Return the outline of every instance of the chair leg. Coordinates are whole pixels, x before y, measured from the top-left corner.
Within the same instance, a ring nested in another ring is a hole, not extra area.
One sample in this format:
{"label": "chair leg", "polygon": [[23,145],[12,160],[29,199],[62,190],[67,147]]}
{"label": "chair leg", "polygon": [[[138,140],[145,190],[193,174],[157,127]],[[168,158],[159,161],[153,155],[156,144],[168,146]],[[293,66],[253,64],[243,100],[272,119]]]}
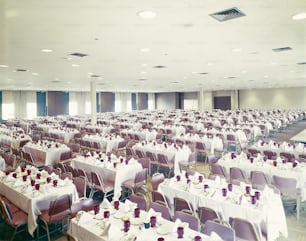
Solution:
{"label": "chair leg", "polygon": [[14,230],[14,231],[10,240],[11,241],[13,241],[15,237],[18,227],[17,226]]}
{"label": "chair leg", "polygon": [[296,201],[297,201],[296,209],[297,215],[297,220],[301,219],[300,218],[300,214],[301,202],[301,198],[299,197],[298,196]]}

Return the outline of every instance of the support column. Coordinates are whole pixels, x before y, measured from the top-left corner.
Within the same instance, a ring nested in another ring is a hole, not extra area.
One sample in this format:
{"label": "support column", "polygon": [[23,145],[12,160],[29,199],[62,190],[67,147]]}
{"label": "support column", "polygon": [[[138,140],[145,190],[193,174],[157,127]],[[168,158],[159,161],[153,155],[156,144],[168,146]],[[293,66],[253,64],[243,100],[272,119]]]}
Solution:
{"label": "support column", "polygon": [[91,122],[92,124],[96,124],[97,117],[95,116],[97,115],[96,110],[96,82],[97,81],[93,80],[92,79],[90,87],[91,93]]}

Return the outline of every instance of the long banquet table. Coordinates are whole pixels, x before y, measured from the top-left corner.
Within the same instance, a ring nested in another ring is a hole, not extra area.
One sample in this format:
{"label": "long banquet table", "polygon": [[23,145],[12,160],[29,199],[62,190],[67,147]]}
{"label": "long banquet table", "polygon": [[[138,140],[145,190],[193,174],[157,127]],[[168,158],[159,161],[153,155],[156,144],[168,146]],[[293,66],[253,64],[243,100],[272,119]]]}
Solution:
{"label": "long banquet table", "polygon": [[35,143],[29,142],[23,147],[23,151],[31,153],[32,156],[34,160],[34,162],[37,160],[43,160],[45,161],[45,165],[53,165],[55,161],[60,159],[61,153],[66,152],[70,150],[70,148],[65,145],[66,144],[49,142],[43,143]]}
{"label": "long banquet table", "polygon": [[[161,217],[159,212],[157,213],[150,209],[148,212],[141,211],[139,218],[134,218],[134,211],[135,205],[125,202],[127,203],[120,203],[119,210],[114,209],[111,205],[103,206],[103,202],[100,206],[100,212],[95,215],[91,212],[82,212],[77,217],[72,219],[69,231],[81,241],[85,241],[89,240],[94,241],[131,241],[136,240],[143,241],[141,240],[156,241],[159,237],[163,237],[165,241],[186,240],[194,240],[195,235],[201,237],[201,241],[209,241],[222,240],[219,236],[214,233],[211,237],[199,232],[193,230],[188,227],[186,223],[178,222],[172,222]],[[157,226],[153,228],[151,227],[145,228],[144,223],[148,221],[151,216],[156,216]],[[130,230],[126,234],[123,230],[123,219],[130,219]],[[178,225],[184,228],[184,235],[183,239],[177,239],[177,230]],[[104,211],[110,211],[110,218],[104,218]]]}
{"label": "long banquet table", "polygon": [[[185,175],[181,175],[181,180],[177,181],[176,177],[168,179],[159,185],[159,191],[169,198],[172,209],[174,204],[172,199],[175,197],[179,197],[189,201],[195,210],[201,206],[209,207],[217,211],[221,214],[223,220],[229,222],[229,217],[237,217],[249,220],[255,224],[259,228],[267,232],[267,240],[270,241],[277,239],[281,233],[285,237],[289,236],[288,235],[286,219],[280,195],[275,193],[272,189],[268,188],[264,191],[260,191],[260,199],[256,201],[256,205],[251,203],[251,197],[257,190],[251,189],[250,195],[245,193],[245,188],[246,184],[241,183],[241,186],[237,186],[233,185],[233,191],[228,191],[226,196],[222,196],[222,188],[228,188],[227,183],[222,179],[218,178],[215,180],[204,179],[202,184],[198,180],[199,173],[194,175],[187,178],[191,181],[187,184]],[[204,184],[208,185],[208,188],[204,190]]]}
{"label": "long banquet table", "polygon": [[[108,157],[103,154],[100,156],[88,156],[90,157],[79,156],[73,159],[72,160],[71,165],[75,168],[79,169],[83,169],[86,173],[90,174],[92,171],[96,172],[105,180],[111,180],[114,184],[114,199],[119,199],[121,195],[121,186],[123,182],[129,179],[133,179],[135,177],[136,173],[142,170],[142,165],[136,160],[130,159],[127,165],[124,159],[121,164],[121,159],[114,156],[108,161]],[[116,167],[114,167],[114,163],[116,163]]]}
{"label": "long banquet table", "polygon": [[[78,199],[78,194],[75,185],[69,180],[60,180],[58,176],[54,174],[48,175],[48,173],[44,171],[41,171],[41,178],[37,180],[36,176],[39,172],[36,168],[32,167],[28,167],[23,173],[18,167],[16,170],[17,178],[13,178],[13,173],[11,173],[7,176],[2,172],[0,172],[0,194],[4,196],[22,210],[28,214],[28,231],[32,236],[37,226],[36,220],[41,211],[48,209],[50,202],[60,196],[66,194],[71,194],[73,203]],[[40,183],[40,188],[38,191],[30,185],[30,179],[34,179],[36,183]],[[27,177],[26,181],[23,181],[22,176],[28,175],[27,172],[28,168],[31,170],[31,174]],[[53,185],[53,180],[58,180],[58,184],[56,188]],[[49,175],[51,178],[51,183],[46,183],[46,179]]]}
{"label": "long banquet table", "polygon": [[[260,171],[266,174],[266,175],[270,180],[273,185],[273,175],[289,178],[293,178],[297,180],[297,188],[301,188],[301,200],[304,201],[306,200],[306,163],[300,163],[295,167],[293,167],[291,162],[283,163],[281,158],[277,158],[276,160],[268,160],[264,161],[263,156],[259,155],[258,157],[253,158],[253,161],[249,160],[244,153],[242,153],[232,159],[230,152],[218,160],[218,164],[224,167],[227,173],[229,173],[231,167],[237,167],[244,171],[248,178],[250,175],[251,171]],[[274,166],[273,163],[275,161],[277,162],[277,166]]]}

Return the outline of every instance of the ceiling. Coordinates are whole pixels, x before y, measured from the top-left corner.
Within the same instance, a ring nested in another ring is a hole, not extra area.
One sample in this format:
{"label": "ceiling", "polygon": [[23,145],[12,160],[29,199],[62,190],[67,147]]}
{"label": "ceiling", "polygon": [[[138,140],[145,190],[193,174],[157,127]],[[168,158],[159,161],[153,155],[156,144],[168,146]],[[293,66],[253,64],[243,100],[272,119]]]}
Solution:
{"label": "ceiling", "polygon": [[[97,82],[97,91],[138,92],[164,92],[173,91],[182,92],[197,91],[201,89],[209,91],[262,88],[306,87],[306,19],[298,20],[291,19],[297,13],[306,12],[306,0],[153,0],[149,1],[139,0],[1,0],[0,5],[0,90],[37,90],[90,91],[90,81]],[[228,9],[237,7],[245,16],[220,22],[209,14]],[[144,10],[150,10],[157,14],[154,18],[142,18],[137,14]],[[88,55],[83,57],[73,56],[73,52]],[[42,52],[43,49],[50,49],[54,52]],[[283,51],[273,51],[281,47]]]}

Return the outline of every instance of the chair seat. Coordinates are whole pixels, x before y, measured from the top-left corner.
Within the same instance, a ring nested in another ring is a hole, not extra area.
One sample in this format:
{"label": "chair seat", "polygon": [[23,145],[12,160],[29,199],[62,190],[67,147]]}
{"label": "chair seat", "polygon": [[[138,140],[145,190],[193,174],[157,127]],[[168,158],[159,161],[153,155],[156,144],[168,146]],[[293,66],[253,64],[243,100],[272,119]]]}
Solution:
{"label": "chair seat", "polygon": [[65,218],[69,215],[70,215],[70,210],[68,210],[61,212],[61,213],[50,216],[49,214],[49,210],[44,210],[46,211],[42,211],[42,213],[40,215],[40,219],[46,222],[55,222],[61,220]]}
{"label": "chair seat", "polygon": [[78,212],[82,210],[85,211],[90,211],[94,209],[94,207],[98,204],[94,200],[90,198],[91,199],[81,199],[77,202],[73,203],[71,207],[71,215],[70,213],[71,218],[75,217]]}

